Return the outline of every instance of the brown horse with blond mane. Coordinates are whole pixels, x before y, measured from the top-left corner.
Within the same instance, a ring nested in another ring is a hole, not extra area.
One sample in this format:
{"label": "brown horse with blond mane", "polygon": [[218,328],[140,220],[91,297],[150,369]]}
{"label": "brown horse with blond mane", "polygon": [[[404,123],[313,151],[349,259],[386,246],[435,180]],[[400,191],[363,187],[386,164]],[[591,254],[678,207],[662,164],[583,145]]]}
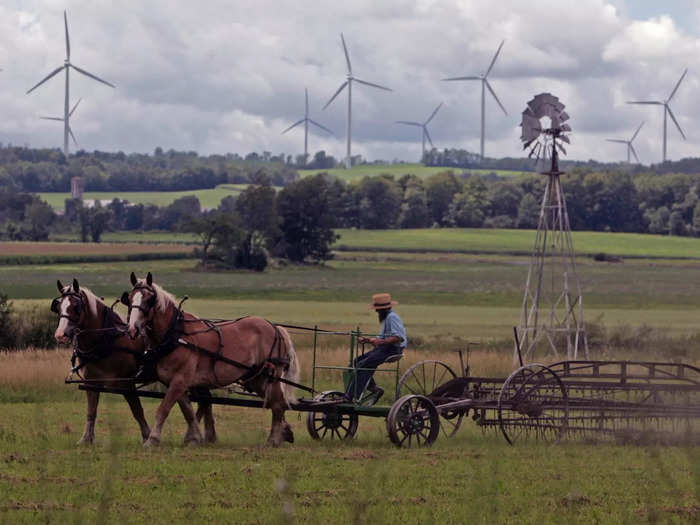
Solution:
{"label": "brown horse with blond mane", "polygon": [[[73,369],[91,384],[129,389],[134,389],[134,384],[130,379],[138,368],[144,345],[141,339],[134,340],[128,336],[124,319],[86,287],[81,287],[75,278],[72,285],[64,286],[59,279],[57,285],[60,295],[52,301],[51,310],[59,315],[58,324],[54,335],[58,343],[65,344],[74,341]],[[90,444],[94,443],[99,392],[88,390],[86,394],[87,400],[87,412],[85,430],[78,444]],[[128,393],[124,396],[140,429],[143,441],[147,440],[151,432],[146,420],[140,400],[136,393]],[[189,426],[184,442],[195,440],[199,430],[189,399],[185,396],[177,400]],[[213,419],[204,418],[208,435],[215,436]],[[200,406],[200,411],[211,413],[211,406]]]}
{"label": "brown horse with blond mane", "polygon": [[[264,406],[272,410],[272,424],[267,444],[278,446],[284,441],[294,442],[291,428],[284,418],[284,414],[294,399],[293,387],[289,383],[281,384],[277,377],[293,382],[298,380],[299,363],[291,340],[286,330],[259,317],[246,317],[233,321],[213,323],[182,311],[172,295],[154,283],[150,271],[145,279],[138,279],[131,273],[132,290],[125,299],[129,306],[128,331],[132,339],[145,334],[157,359],[156,369],[159,380],[169,386],[166,394],[156,412],[156,423],[144,445],[148,446],[160,443],[162,428],[175,401],[194,388],[221,388],[236,382],[264,399]],[[229,362],[236,362],[243,366],[234,366]],[[216,357],[226,359],[227,363]]]}

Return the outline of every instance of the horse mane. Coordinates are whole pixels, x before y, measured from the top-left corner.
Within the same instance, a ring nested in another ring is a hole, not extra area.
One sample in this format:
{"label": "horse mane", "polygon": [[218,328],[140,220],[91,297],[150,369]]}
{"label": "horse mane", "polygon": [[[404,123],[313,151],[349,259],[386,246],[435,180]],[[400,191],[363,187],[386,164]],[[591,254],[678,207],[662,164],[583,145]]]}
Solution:
{"label": "horse mane", "polygon": [[176,300],[173,294],[165,290],[160,286],[154,283],[151,285],[156,292],[156,308],[162,312],[166,312],[170,305],[176,306]]}
{"label": "horse mane", "polygon": [[[80,286],[79,291],[84,293],[87,302],[89,313],[93,316],[97,316],[97,305],[98,301],[106,307],[102,301],[87,287]],[[64,287],[63,289],[63,293],[74,292],[72,284],[71,284]]]}

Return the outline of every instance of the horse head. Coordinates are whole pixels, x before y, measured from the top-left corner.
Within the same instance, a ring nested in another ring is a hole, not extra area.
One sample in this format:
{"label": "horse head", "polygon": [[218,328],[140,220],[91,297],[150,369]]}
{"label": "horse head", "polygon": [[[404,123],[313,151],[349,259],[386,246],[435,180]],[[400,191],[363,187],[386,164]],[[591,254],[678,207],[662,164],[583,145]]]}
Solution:
{"label": "horse head", "polygon": [[55,332],[55,338],[60,343],[69,343],[72,339],[75,331],[83,325],[88,309],[88,300],[85,292],[81,290],[77,279],[74,279],[72,285],[65,286],[57,279],[57,287],[60,295],[52,300],[51,306],[51,310],[59,316],[58,326]]}
{"label": "horse head", "polygon": [[157,289],[154,287],[152,273],[148,273],[146,279],[137,279],[136,275],[132,272],[130,278],[132,289],[130,293],[124,292],[121,299],[122,303],[128,306],[128,331],[130,338],[135,339],[143,330],[145,325],[152,320],[157,300]]}

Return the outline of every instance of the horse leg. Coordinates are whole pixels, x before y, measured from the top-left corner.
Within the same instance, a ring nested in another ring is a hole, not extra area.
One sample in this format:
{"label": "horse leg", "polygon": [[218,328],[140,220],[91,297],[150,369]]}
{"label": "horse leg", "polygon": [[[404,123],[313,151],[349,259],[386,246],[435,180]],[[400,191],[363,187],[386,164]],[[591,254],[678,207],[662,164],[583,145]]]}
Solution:
{"label": "horse leg", "polygon": [[[144,447],[159,445],[163,426],[173,406],[186,392],[186,386],[181,377],[171,381],[165,396],[156,411],[156,418],[155,427],[152,429],[148,439],[144,443]],[[186,419],[191,428],[188,418],[191,414],[191,419],[195,421],[194,413],[191,406],[188,401],[184,409],[182,403],[180,406]]]}
{"label": "horse leg", "polygon": [[207,402],[199,402],[197,413],[197,420],[200,421],[204,418],[204,426],[205,430],[204,441],[206,443],[215,443],[217,439],[214,416],[213,415],[212,404]]}
{"label": "horse leg", "polygon": [[131,410],[133,416],[139,425],[142,437],[142,441],[145,442],[148,438],[150,434],[150,428],[144,416],[144,413],[142,405],[138,396],[134,394],[123,394]]}
{"label": "horse leg", "polygon": [[77,444],[92,444],[94,441],[94,430],[97,413],[97,408],[99,400],[99,392],[93,391],[86,391],[87,403],[87,410],[86,423],[83,435]]}
{"label": "horse leg", "polygon": [[199,426],[198,421],[191,403],[187,395],[182,395],[177,401],[183,414],[188,426],[188,429],[183,440],[185,444],[200,444],[202,441],[202,437]]}
{"label": "horse leg", "polygon": [[287,407],[285,399],[280,385],[277,381],[268,386],[268,405],[272,412],[272,424],[270,434],[267,441],[267,444],[274,447],[281,445],[283,441],[294,442],[293,433],[289,424],[285,421],[284,414]]}

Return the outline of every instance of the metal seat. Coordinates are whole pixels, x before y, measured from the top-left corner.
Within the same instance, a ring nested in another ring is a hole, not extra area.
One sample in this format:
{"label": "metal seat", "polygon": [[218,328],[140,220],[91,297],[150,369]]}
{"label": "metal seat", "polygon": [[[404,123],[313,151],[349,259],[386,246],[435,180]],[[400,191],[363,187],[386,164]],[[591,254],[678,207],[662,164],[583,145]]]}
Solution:
{"label": "metal seat", "polygon": [[400,352],[402,353],[392,355],[385,360],[384,363],[393,363],[399,361],[403,356],[403,352]]}

